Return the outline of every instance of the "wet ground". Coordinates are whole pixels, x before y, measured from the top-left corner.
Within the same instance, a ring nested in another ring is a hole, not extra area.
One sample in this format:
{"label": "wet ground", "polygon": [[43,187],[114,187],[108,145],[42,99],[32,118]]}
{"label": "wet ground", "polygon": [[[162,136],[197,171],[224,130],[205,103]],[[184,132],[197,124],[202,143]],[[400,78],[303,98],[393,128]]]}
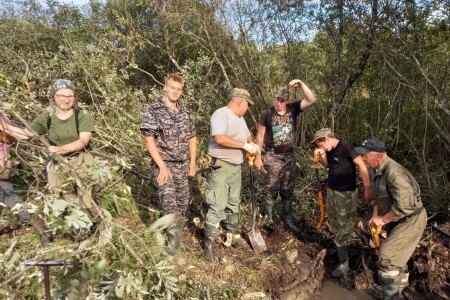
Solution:
{"label": "wet ground", "polygon": [[[332,233],[327,228],[327,222],[320,231],[315,228],[315,224],[310,224],[306,221],[296,223],[301,230],[297,233],[293,233],[286,230],[282,222],[278,222],[271,225],[258,224],[267,248],[266,252],[255,253],[252,248],[247,235],[251,228],[250,220],[244,220],[238,228],[241,238],[230,247],[224,247],[220,240],[216,243],[218,255],[225,259],[219,262],[218,270],[229,269],[250,269],[258,278],[268,299],[281,299],[285,300],[304,299],[314,300],[319,299],[382,299],[381,287],[378,285],[376,273],[377,250],[373,246],[369,229],[364,227],[362,221],[355,229],[352,245],[350,249],[350,270],[347,275],[339,279],[331,278],[330,273],[337,263],[337,255],[326,255],[326,249],[333,248]],[[428,227],[417,249],[408,263],[410,274],[410,287],[405,290],[405,299],[450,299],[450,258],[449,241]],[[202,243],[202,230],[197,229],[195,234],[201,251]],[[251,214],[250,207],[243,207],[243,215]],[[228,280],[227,276],[222,274],[221,279]],[[225,241],[225,235],[220,238]]]}
{"label": "wet ground", "polygon": [[363,291],[357,290],[356,289],[350,290],[342,287],[334,282],[330,281],[323,281],[322,287],[317,295],[306,296],[303,300],[327,300],[331,299],[336,300],[373,300],[374,298]]}

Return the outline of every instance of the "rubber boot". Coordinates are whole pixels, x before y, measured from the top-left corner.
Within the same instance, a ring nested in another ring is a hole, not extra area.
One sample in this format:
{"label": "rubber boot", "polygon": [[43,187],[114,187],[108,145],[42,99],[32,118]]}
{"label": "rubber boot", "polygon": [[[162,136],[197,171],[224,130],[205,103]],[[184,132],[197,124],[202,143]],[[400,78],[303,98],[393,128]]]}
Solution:
{"label": "rubber boot", "polygon": [[269,225],[273,223],[273,219],[272,215],[273,207],[277,197],[277,194],[273,195],[265,191],[263,191],[263,210],[266,217],[266,221]]}
{"label": "rubber boot", "polygon": [[52,242],[53,239],[51,235],[47,233],[47,229],[48,230],[45,224],[44,220],[37,215],[35,215],[35,217],[31,224],[32,227],[40,234],[41,238],[41,244],[44,245],[48,244],[48,243]]}
{"label": "rubber boot", "polygon": [[181,217],[177,216],[174,221],[174,223],[169,226],[166,230],[165,232],[168,239],[169,245],[165,250],[166,254],[173,256],[180,247],[181,246],[182,232],[183,221]]}
{"label": "rubber boot", "polygon": [[399,296],[399,289],[402,276],[403,275],[399,273],[397,270],[397,274],[393,274],[391,273],[395,273],[395,271],[385,272],[380,272],[379,270],[378,278],[380,285],[381,283],[383,294],[384,300],[396,300],[400,299]]}
{"label": "rubber boot", "polygon": [[238,213],[233,213],[230,209],[226,208],[225,210],[226,216],[226,220],[222,222],[226,230],[234,234],[236,232],[239,219],[239,217]]}
{"label": "rubber boot", "polygon": [[407,272],[402,274],[399,284],[399,295],[401,296],[404,289],[409,286],[409,273]]}
{"label": "rubber boot", "polygon": [[341,247],[337,247],[338,260],[338,264],[332,272],[332,276],[337,278],[342,276],[349,271],[349,261],[348,246],[343,246]]}
{"label": "rubber boot", "polygon": [[214,245],[216,236],[219,235],[219,224],[215,225],[208,222],[205,222],[204,227],[204,254],[207,259],[213,260],[213,259],[217,258],[217,255],[215,251]]}
{"label": "rubber boot", "polygon": [[282,219],[286,227],[290,230],[294,232],[298,232],[298,228],[293,224],[292,219],[292,202],[294,201],[295,197],[293,193],[285,190],[281,190],[280,193],[282,201],[283,208],[282,211]]}

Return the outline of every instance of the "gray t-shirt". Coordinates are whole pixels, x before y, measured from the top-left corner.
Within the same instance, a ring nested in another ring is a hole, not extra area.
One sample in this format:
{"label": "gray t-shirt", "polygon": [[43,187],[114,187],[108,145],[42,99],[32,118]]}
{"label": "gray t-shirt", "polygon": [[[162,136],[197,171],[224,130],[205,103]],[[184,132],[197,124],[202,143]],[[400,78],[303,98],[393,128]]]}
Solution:
{"label": "gray t-shirt", "polygon": [[244,159],[244,150],[224,147],[216,143],[213,137],[216,135],[226,135],[235,140],[241,141],[245,143],[250,133],[244,118],[236,115],[227,107],[222,107],[214,112],[211,118],[211,130],[208,154],[212,156],[230,163],[236,165],[243,163]]}

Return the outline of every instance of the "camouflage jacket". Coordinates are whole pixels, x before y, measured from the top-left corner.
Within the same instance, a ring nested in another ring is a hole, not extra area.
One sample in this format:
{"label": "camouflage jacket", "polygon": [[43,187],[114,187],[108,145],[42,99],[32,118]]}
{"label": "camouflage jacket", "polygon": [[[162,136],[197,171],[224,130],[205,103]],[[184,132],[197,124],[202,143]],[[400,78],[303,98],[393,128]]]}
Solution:
{"label": "camouflage jacket", "polygon": [[140,129],[144,136],[153,136],[161,156],[164,161],[184,161],[189,159],[188,143],[191,138],[195,137],[195,127],[189,109],[178,103],[178,110],[173,110],[167,107],[162,97],[158,101],[149,106],[144,116]]}
{"label": "camouflage jacket", "polygon": [[383,216],[391,210],[401,218],[413,213],[419,208],[423,206],[420,195],[420,190],[419,186],[414,178],[408,170],[386,155],[386,157],[378,170],[371,168],[369,170],[372,188],[373,198],[378,206],[379,215]]}

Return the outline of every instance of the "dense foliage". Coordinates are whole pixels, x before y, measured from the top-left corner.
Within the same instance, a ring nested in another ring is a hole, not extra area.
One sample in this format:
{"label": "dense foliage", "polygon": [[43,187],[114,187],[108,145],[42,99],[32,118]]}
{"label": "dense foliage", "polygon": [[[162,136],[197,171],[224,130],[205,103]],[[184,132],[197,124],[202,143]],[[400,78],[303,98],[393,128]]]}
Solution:
{"label": "dense foliage", "polygon": [[[97,127],[93,147],[98,156],[108,160],[115,174],[103,196],[105,205],[118,219],[122,213],[137,213],[137,207],[153,214],[155,207],[152,202],[155,190],[150,181],[149,159],[138,127],[146,107],[160,95],[165,76],[171,72],[181,73],[187,81],[182,101],[192,110],[197,130],[199,158],[207,151],[210,116],[214,110],[226,104],[230,88],[239,86],[249,90],[256,104],[246,118],[252,132],[256,135],[257,120],[263,109],[271,105],[275,91],[291,79],[300,78],[313,90],[318,101],[301,116],[299,128],[300,165],[312,154],[308,141],[314,131],[325,126],[333,127],[338,136],[358,144],[366,138],[376,137],[386,141],[390,155],[409,168],[420,182],[426,207],[441,214],[449,209],[450,109],[450,3],[442,0],[418,1],[270,0],[251,1],[231,0],[109,0],[105,3],[93,0],[82,8],[49,0],[45,3],[33,0],[0,1],[0,99],[4,108],[16,124],[20,124],[15,113],[30,121],[48,106],[46,93],[50,82],[57,78],[71,79],[77,86],[78,105],[93,112]],[[150,248],[156,242],[141,222],[132,230],[117,224],[114,246],[107,250],[101,250],[87,243],[66,245],[73,251],[77,267],[64,269],[72,287],[60,293],[76,298],[81,291],[103,297],[108,295],[158,298],[168,294],[189,295],[189,289],[201,291],[190,284],[180,289],[175,278],[170,276],[170,264],[154,257]],[[58,220],[58,208],[54,201],[46,198],[41,170],[45,152],[37,141],[19,143],[13,152],[19,168],[14,174],[13,181],[27,190],[27,201],[41,207],[44,200],[53,208],[47,219],[56,233],[74,235],[68,224]],[[15,278],[0,283],[0,293],[24,297],[39,294],[38,279],[23,272],[22,262],[30,254],[14,250],[17,244],[0,247],[0,278]],[[112,282],[102,287],[97,282],[106,278]],[[293,91],[292,98],[302,98],[300,91]],[[136,263],[143,267],[140,271],[132,266]],[[76,278],[83,277],[83,283],[71,278]],[[193,197],[201,202],[201,194]]]}

